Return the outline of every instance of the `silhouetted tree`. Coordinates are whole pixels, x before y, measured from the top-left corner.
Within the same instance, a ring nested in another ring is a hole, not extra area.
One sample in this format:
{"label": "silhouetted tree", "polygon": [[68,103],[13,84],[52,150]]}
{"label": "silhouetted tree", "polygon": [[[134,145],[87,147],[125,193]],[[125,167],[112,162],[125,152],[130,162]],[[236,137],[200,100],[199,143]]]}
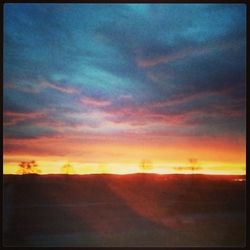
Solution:
{"label": "silhouetted tree", "polygon": [[31,161],[23,161],[18,164],[20,168],[18,169],[17,174],[37,174],[41,173],[41,171],[38,167],[38,164],[33,160]]}
{"label": "silhouetted tree", "polygon": [[62,173],[67,174],[74,174],[75,172],[73,166],[69,163],[68,163],[62,166]]}
{"label": "silhouetted tree", "polygon": [[189,167],[191,171],[192,169],[192,172],[196,170],[200,170],[201,168],[198,163],[198,159],[194,158],[190,158],[189,160],[190,166]]}
{"label": "silhouetted tree", "polygon": [[149,160],[145,159],[141,161],[140,165],[140,169],[144,172],[146,169],[146,171],[152,169],[153,169],[153,165],[151,161],[152,160]]}
{"label": "silhouetted tree", "polygon": [[189,164],[188,166],[180,166],[173,168],[176,170],[180,171],[191,170],[193,172],[196,170],[198,170],[202,169],[199,164],[198,159],[194,158],[190,158],[189,160],[188,158]]}

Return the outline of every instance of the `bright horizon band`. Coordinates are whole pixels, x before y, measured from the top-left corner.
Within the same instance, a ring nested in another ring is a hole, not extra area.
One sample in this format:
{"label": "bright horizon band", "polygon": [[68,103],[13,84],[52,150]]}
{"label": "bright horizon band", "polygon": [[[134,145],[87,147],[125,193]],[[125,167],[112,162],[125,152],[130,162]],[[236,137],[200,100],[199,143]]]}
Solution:
{"label": "bright horizon band", "polygon": [[[18,169],[18,162],[25,161],[36,160],[43,174],[50,173],[63,173],[62,166],[68,163],[72,165],[75,174],[106,173],[113,173],[122,174],[139,172],[172,173],[187,173],[222,174],[240,174],[244,175],[246,172],[246,150],[244,146],[244,141],[233,140],[229,137],[221,137],[216,140],[215,138],[211,139],[207,137],[195,139],[185,138],[176,138],[172,139],[169,146],[168,141],[159,140],[154,142],[146,136],[142,138],[138,136],[135,138],[120,138],[119,143],[113,138],[106,139],[105,147],[100,141],[99,143],[90,141],[86,142],[90,154],[81,155],[83,144],[76,139],[70,138],[44,138],[23,140],[9,139],[8,142],[15,144],[18,148],[20,153],[4,154],[4,174],[15,174]],[[186,168],[193,165],[189,162],[190,158],[194,158],[197,162],[193,166],[199,166],[199,170],[190,171]],[[151,161],[151,168],[146,170],[141,168],[140,165],[143,160],[147,160]],[[59,148],[63,156],[55,156]],[[55,151],[54,155],[48,156],[46,152]],[[39,155],[39,150],[45,151],[45,153]],[[25,143],[26,149],[21,148]],[[29,154],[24,151],[28,149]],[[67,144],[69,140],[71,144]]]}
{"label": "bright horizon band", "polygon": [[[120,174],[141,173],[171,174],[196,174],[235,175],[246,175],[246,168],[245,163],[235,162],[229,164],[218,162],[200,162],[200,161],[195,164],[190,163],[189,161],[183,162],[161,163],[157,163],[150,161],[151,165],[150,167],[144,169],[141,165],[142,161],[137,163],[124,163],[120,162],[114,163],[99,163],[87,162],[83,163],[79,162],[58,160],[50,161],[45,159],[43,160],[37,161],[38,167],[41,172],[40,174],[64,174],[63,166],[68,164],[72,167],[71,171],[67,174]],[[3,169],[3,174],[17,174],[20,168],[14,157],[13,162],[4,164]]]}

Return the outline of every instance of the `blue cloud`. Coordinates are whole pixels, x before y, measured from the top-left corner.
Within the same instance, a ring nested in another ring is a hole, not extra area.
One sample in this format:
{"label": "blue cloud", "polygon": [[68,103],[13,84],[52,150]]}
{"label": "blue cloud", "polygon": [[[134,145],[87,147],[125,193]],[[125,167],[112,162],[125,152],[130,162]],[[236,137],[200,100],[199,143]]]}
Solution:
{"label": "blue cloud", "polygon": [[[236,108],[226,104],[232,99],[238,99],[237,110],[244,110],[245,100],[246,70],[245,60],[246,48],[246,6],[242,4],[85,4],[21,4],[13,3],[4,5],[4,111],[27,112],[47,109],[59,112],[84,112],[90,108],[79,104],[82,97],[86,96],[91,98],[109,100],[115,108],[123,107],[129,104],[138,107],[189,94],[196,95],[228,88],[233,90],[226,93],[216,104],[228,110]],[[193,108],[202,107],[206,110],[213,109],[211,105],[213,98],[208,96],[201,101],[194,99],[188,103],[171,107],[172,112],[184,113]],[[232,133],[242,127],[245,119],[228,128]],[[125,103],[121,96],[131,96]],[[209,125],[204,122],[202,126],[209,130]],[[229,123],[226,119],[220,118],[224,124]],[[57,114],[58,120],[64,117]],[[43,86],[46,81],[51,85]],[[20,129],[20,133],[25,130]],[[28,128],[24,133],[28,133]]]}

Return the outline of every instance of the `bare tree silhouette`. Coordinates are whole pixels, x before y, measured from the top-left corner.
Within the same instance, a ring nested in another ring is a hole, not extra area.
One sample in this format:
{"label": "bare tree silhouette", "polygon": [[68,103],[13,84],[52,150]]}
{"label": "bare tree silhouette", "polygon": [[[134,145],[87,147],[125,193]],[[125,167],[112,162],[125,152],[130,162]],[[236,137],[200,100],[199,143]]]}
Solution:
{"label": "bare tree silhouette", "polygon": [[67,174],[74,174],[75,172],[74,168],[73,167],[70,163],[65,163],[67,164],[63,165],[61,169],[62,173]]}
{"label": "bare tree silhouette", "polygon": [[194,172],[194,171],[202,169],[202,168],[199,164],[199,163],[198,159],[194,158],[190,158],[188,159],[189,165],[187,166],[183,166],[175,167],[175,170],[180,171],[191,170],[193,174]]}
{"label": "bare tree silhouette", "polygon": [[144,172],[148,170],[153,169],[153,165],[151,161],[152,160],[144,159],[143,159],[140,164],[139,166],[142,171]]}
{"label": "bare tree silhouette", "polygon": [[189,158],[188,161],[190,165],[187,167],[191,170],[194,171],[196,167],[198,160],[195,158]]}
{"label": "bare tree silhouette", "polygon": [[38,167],[38,164],[33,160],[31,161],[23,161],[18,164],[20,168],[18,169],[17,174],[37,174],[41,173],[41,171]]}
{"label": "bare tree silhouette", "polygon": [[194,158],[190,158],[189,160],[190,166],[189,165],[190,171],[191,169],[193,173],[195,170],[200,170],[201,168],[199,165],[198,159]]}

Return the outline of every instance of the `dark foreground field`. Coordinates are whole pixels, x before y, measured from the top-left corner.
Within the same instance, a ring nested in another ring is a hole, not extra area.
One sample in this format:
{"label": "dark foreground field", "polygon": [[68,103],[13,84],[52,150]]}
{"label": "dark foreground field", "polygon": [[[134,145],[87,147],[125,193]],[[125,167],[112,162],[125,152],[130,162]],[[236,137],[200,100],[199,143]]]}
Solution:
{"label": "dark foreground field", "polygon": [[176,246],[245,246],[245,182],[234,181],[240,177],[234,176],[179,175],[132,174],[134,175],[90,175],[80,176],[48,175],[4,176],[4,220],[4,246],[126,246],[163,246],[167,247]]}

